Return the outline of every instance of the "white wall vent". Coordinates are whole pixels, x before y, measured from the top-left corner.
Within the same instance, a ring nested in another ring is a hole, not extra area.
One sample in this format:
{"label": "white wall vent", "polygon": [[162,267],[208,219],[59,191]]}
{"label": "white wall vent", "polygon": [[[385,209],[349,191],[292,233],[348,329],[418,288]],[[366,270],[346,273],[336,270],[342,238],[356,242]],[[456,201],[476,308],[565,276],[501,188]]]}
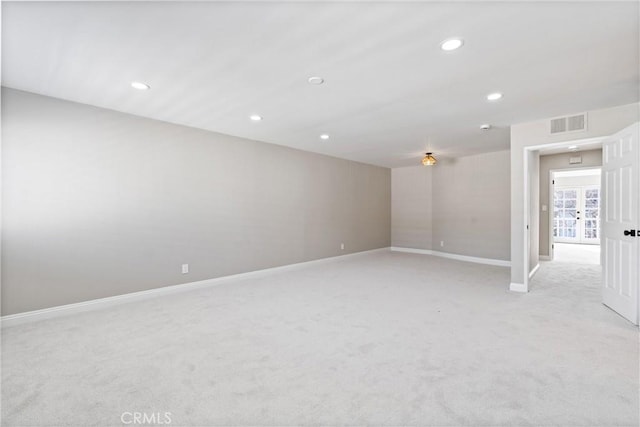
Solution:
{"label": "white wall vent", "polygon": [[566,118],[564,117],[562,118],[552,119],[551,122],[550,131],[552,134],[566,132],[567,122]]}
{"label": "white wall vent", "polygon": [[574,132],[585,131],[587,128],[587,116],[585,112],[584,114],[555,118],[550,120],[550,134],[554,134],[570,132]]}

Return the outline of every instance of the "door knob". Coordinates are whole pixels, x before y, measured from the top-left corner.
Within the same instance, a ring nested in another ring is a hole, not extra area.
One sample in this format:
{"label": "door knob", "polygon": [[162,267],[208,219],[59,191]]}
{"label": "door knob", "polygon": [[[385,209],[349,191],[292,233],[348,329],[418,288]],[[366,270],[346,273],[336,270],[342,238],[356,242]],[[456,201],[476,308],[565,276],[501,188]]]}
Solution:
{"label": "door knob", "polygon": [[635,237],[636,235],[636,230],[632,230],[634,229],[630,230],[624,230],[624,235],[626,236],[630,236]]}

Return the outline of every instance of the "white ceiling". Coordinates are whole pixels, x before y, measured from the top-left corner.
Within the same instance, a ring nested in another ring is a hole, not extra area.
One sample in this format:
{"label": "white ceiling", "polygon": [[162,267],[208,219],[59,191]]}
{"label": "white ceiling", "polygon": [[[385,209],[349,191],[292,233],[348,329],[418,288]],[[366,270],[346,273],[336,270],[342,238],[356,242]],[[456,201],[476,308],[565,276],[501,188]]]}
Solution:
{"label": "white ceiling", "polygon": [[[300,2],[261,2],[2,2],[2,82],[5,86],[181,124],[389,167],[417,165],[427,147],[438,156],[456,156],[507,149],[511,124],[639,101],[639,2]],[[441,52],[439,42],[455,35],[465,39],[464,47],[454,52]],[[136,79],[152,85],[149,91],[135,91],[129,84]],[[318,87],[307,84],[308,77],[321,75],[327,83]],[[487,93],[501,91],[505,98],[496,102],[485,101]],[[254,124],[247,117],[255,112],[265,119]],[[478,126],[491,122],[493,130],[482,132]],[[332,136],[325,142],[318,137],[325,132]]]}

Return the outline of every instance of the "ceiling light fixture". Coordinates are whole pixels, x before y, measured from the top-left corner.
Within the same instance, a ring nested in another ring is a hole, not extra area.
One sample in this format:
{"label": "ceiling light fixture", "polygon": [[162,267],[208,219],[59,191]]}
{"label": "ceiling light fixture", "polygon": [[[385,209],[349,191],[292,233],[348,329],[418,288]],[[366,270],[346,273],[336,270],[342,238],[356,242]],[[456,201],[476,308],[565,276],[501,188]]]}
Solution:
{"label": "ceiling light fixture", "polygon": [[329,135],[327,134],[322,134],[321,136],[320,134],[320,139],[324,140],[328,140],[329,139]]}
{"label": "ceiling light fixture", "polygon": [[487,100],[491,101],[495,101],[500,99],[503,97],[502,93],[496,92],[497,93],[492,93],[488,95],[487,96]]}
{"label": "ceiling light fixture", "polygon": [[130,86],[138,90],[149,90],[150,88],[150,86],[144,83],[136,81],[133,81]]}
{"label": "ceiling light fixture", "polygon": [[308,83],[314,85],[320,85],[324,83],[324,79],[320,77],[317,76],[313,76],[308,79]]}
{"label": "ceiling light fixture", "polygon": [[569,148],[567,149],[574,151],[575,151],[579,148],[578,147],[577,145],[572,145],[567,147]]}
{"label": "ceiling light fixture", "polygon": [[422,164],[425,166],[431,166],[436,164],[438,162],[437,161],[431,152],[427,152],[425,156],[422,160]]}
{"label": "ceiling light fixture", "polygon": [[480,126],[480,129],[484,131],[490,130],[492,128],[491,124],[484,124]]}
{"label": "ceiling light fixture", "polygon": [[446,40],[441,43],[441,49],[445,51],[452,51],[457,49],[461,47],[464,43],[462,39],[456,38],[452,38]]}
{"label": "ceiling light fixture", "polygon": [[253,121],[261,121],[263,119],[262,116],[254,114],[255,115],[251,115],[250,118]]}

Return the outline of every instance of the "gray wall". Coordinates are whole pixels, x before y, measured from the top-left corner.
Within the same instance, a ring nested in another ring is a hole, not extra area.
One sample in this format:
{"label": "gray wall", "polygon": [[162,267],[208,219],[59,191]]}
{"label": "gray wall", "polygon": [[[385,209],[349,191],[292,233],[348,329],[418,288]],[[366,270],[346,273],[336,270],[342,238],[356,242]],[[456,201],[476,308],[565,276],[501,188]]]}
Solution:
{"label": "gray wall", "polygon": [[[490,259],[509,260],[510,251],[509,242],[510,216],[509,151],[495,152],[440,161],[434,170],[433,193],[433,248],[438,251]],[[440,246],[440,241],[444,241],[444,247]]]}
{"label": "gray wall", "polygon": [[[264,143],[256,142],[8,89],[2,89],[3,188],[2,315],[43,308],[377,248],[390,246],[390,170]],[[190,274],[182,275],[180,269],[182,263],[190,264]]]}
{"label": "gray wall", "polygon": [[[540,206],[547,205],[549,211],[540,212],[540,223],[539,250],[540,256],[550,257],[549,226],[549,212],[553,210],[550,200],[549,189],[550,170],[557,170],[591,167],[600,167],[602,164],[602,149],[595,150],[589,150],[576,153],[565,153],[553,155],[546,155],[540,156],[540,173],[539,182]],[[582,156],[582,164],[569,164],[569,157]]]}
{"label": "gray wall", "polygon": [[[431,249],[441,252],[492,259],[509,260],[510,249],[509,245],[510,213],[509,188],[509,151],[497,152],[451,159],[441,158],[435,167],[420,166],[392,169],[392,205],[393,217],[392,226],[393,246],[421,249]],[[445,246],[439,246],[442,240]]]}
{"label": "gray wall", "polygon": [[432,249],[432,167],[426,167],[422,166],[396,168],[391,171],[392,183],[392,246],[420,249]]}

